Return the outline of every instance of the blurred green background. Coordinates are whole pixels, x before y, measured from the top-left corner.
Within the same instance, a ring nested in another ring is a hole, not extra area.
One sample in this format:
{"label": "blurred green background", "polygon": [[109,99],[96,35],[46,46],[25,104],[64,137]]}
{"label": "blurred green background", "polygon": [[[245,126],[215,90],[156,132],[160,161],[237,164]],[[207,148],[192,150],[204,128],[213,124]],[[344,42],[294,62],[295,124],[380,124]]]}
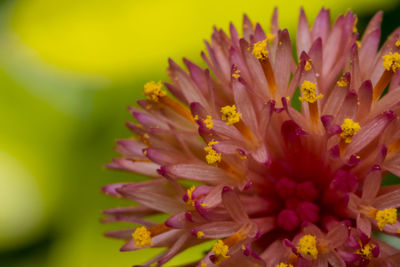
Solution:
{"label": "blurred green background", "polygon": [[[120,242],[104,238],[102,232],[124,226],[99,224],[100,210],[130,203],[109,198],[100,194],[100,187],[109,183],[139,179],[134,175],[105,170],[102,166],[117,154],[112,149],[116,138],[129,137],[123,122],[131,119],[125,107],[133,104],[141,95],[142,85],[149,80],[166,80],[167,57],[171,57],[179,62],[183,55],[199,63],[204,39],[209,39],[213,25],[227,29],[230,20],[239,26],[244,12],[253,20],[260,22],[264,27],[268,27],[273,6],[278,6],[281,26],[287,27],[294,39],[299,7],[303,5],[309,18],[314,19],[321,6],[321,2],[316,0],[304,1],[204,1],[66,0],[9,0],[0,2],[0,232],[0,266],[80,267],[131,266],[149,258],[154,251],[144,251],[133,253],[119,253]],[[383,34],[384,38],[399,24],[396,15],[400,14],[400,7],[394,0],[367,0],[359,1],[329,0],[324,2],[325,7],[331,8],[333,18],[350,8],[360,16],[358,28],[362,30],[375,11],[384,10]],[[178,266],[185,256],[169,265]]]}

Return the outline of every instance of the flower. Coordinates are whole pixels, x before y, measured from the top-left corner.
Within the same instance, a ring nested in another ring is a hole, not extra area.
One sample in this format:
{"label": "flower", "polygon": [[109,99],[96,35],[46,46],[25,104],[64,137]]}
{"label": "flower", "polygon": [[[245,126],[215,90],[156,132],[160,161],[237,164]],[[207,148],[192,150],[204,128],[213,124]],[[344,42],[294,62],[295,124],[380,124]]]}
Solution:
{"label": "flower", "polygon": [[[323,8],[310,29],[303,9],[300,13],[297,35],[297,57],[292,57],[292,45],[288,31],[279,29],[277,10],[273,14],[270,32],[266,33],[259,24],[253,25],[245,15],[242,37],[231,24],[229,37],[224,31],[216,29],[202,56],[209,69],[204,69],[184,58],[187,72],[170,59],[169,66],[170,83],[150,82],[144,86],[145,99],[137,101],[139,108],[128,108],[138,123],[127,123],[135,138],[118,140],[116,150],[123,156],[114,160],[106,167],[145,175],[150,179],[140,182],[110,184],[102,189],[106,194],[136,202],[132,206],[106,210],[105,222],[130,222],[136,227],[108,232],[107,236],[125,240],[122,252],[151,247],[166,247],[165,251],[147,263],[162,265],[185,249],[212,240],[213,244],[202,259],[190,259],[193,266],[347,266],[367,266],[394,266],[400,262],[400,252],[372,234],[379,232],[397,237],[400,233],[397,209],[400,205],[400,186],[381,186],[386,172],[400,176],[400,45],[400,29],[396,30],[379,50],[381,11],[372,19],[361,38],[356,29],[357,18],[352,12],[340,15],[332,26],[329,11]],[[151,216],[162,214],[168,217],[165,221],[153,222]]]}

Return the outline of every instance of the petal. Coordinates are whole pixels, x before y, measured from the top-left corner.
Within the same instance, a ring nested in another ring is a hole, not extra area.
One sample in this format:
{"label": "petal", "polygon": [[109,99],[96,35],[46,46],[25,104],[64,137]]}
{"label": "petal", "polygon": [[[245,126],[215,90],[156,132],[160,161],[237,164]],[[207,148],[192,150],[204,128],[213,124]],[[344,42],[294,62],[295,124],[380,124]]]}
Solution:
{"label": "petal", "polygon": [[233,180],[228,174],[219,168],[205,164],[179,164],[175,165],[164,166],[164,171],[169,174],[176,176],[183,179],[187,179],[195,181],[200,181],[208,183],[217,185],[218,184],[232,184]]}
{"label": "petal", "polygon": [[160,177],[161,176],[157,173],[157,169],[161,166],[157,164],[152,162],[150,162],[134,161],[122,158],[113,159],[113,162],[109,164],[106,164],[105,167],[112,169],[127,171],[135,173],[142,174],[146,176],[156,177]]}
{"label": "petal", "polygon": [[300,9],[300,13],[297,31],[297,55],[300,56],[303,51],[308,52],[311,46],[311,38],[307,18],[303,8]]}
{"label": "petal", "polygon": [[373,169],[366,177],[364,181],[362,195],[362,199],[366,201],[368,203],[374,199],[378,193],[381,186],[382,180],[382,174],[380,170],[377,170]]}
{"label": "petal", "polygon": [[378,209],[395,208],[399,208],[400,206],[400,190],[396,190],[379,196],[373,200],[372,205]]}
{"label": "petal", "polygon": [[222,202],[226,210],[230,215],[233,220],[239,223],[243,223],[249,220],[246,212],[238,196],[231,188],[227,186],[223,188],[222,193]]}
{"label": "petal", "polygon": [[378,116],[374,119],[369,122],[361,128],[361,129],[357,134],[353,136],[352,141],[347,148],[344,154],[345,159],[351,155],[351,154],[355,154],[360,151],[374,140],[377,136],[381,134],[386,127],[395,117],[392,112],[386,112],[386,113]]}
{"label": "petal", "polygon": [[204,238],[209,238],[214,239],[227,237],[232,235],[239,230],[240,226],[240,225],[235,222],[229,221],[220,221],[218,222],[212,222],[204,224],[194,228],[192,232],[195,234],[198,232],[203,232],[204,234]]}

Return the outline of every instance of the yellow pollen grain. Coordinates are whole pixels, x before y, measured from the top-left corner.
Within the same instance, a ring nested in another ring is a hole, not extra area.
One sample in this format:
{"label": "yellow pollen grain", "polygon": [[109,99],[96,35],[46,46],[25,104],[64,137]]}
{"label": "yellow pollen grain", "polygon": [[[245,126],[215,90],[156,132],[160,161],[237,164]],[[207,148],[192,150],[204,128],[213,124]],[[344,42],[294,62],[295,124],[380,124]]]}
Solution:
{"label": "yellow pollen grain", "polygon": [[342,132],[340,135],[341,138],[344,139],[345,143],[350,143],[352,142],[352,138],[361,128],[358,122],[354,122],[352,119],[348,118],[346,118],[341,126]]}
{"label": "yellow pollen grain", "polygon": [[193,191],[197,188],[194,186],[193,186],[188,189],[187,190],[186,194],[188,198],[188,200],[186,202],[187,205],[192,206],[194,207],[195,203],[196,202],[192,200],[192,195]]}
{"label": "yellow pollen grain", "polygon": [[301,238],[300,239],[298,245],[296,248],[298,252],[306,256],[313,257],[311,258],[316,259],[318,255],[317,243],[316,238],[314,235],[305,235]]}
{"label": "yellow pollen grain", "polygon": [[267,39],[258,42],[253,45],[253,48],[252,53],[257,59],[261,60],[267,58],[268,54],[267,45]]}
{"label": "yellow pollen grain", "polygon": [[232,72],[232,77],[236,79],[238,79],[240,76],[240,70],[239,69],[235,69],[233,73]]}
{"label": "yellow pollen grain", "polygon": [[211,165],[213,165],[221,161],[221,153],[217,153],[211,146],[218,143],[218,141],[213,140],[208,143],[208,145],[203,149],[207,152],[206,159],[207,163]]}
{"label": "yellow pollen grain", "polygon": [[207,267],[207,264],[203,262],[201,262],[201,267]]}
{"label": "yellow pollen grain", "polygon": [[266,40],[270,43],[272,43],[273,42],[275,38],[275,34],[270,34],[272,33],[268,34],[267,33]]}
{"label": "yellow pollen grain", "polygon": [[242,115],[242,114],[236,111],[236,107],[235,105],[229,106],[229,105],[221,108],[221,110],[220,110],[222,114],[221,119],[225,121],[228,126],[236,123],[239,122]]}
{"label": "yellow pollen grain", "polygon": [[337,85],[340,87],[347,87],[348,85],[348,80],[345,78],[343,77],[337,81]]}
{"label": "yellow pollen grain", "polygon": [[372,251],[376,246],[373,244],[368,243],[360,249],[356,250],[356,253],[360,255],[365,259],[370,260],[372,257],[373,256]]}
{"label": "yellow pollen grain", "polygon": [[395,41],[395,46],[398,47],[400,47],[400,39],[397,39],[396,43]]}
{"label": "yellow pollen grain", "polygon": [[200,231],[199,230],[196,234],[197,238],[200,239],[204,237],[204,232]]}
{"label": "yellow pollen grain", "polygon": [[356,43],[358,48],[362,47],[361,46],[361,42],[357,40]]}
{"label": "yellow pollen grain", "polygon": [[377,220],[377,224],[380,230],[382,231],[383,227],[388,224],[391,225],[395,224],[397,221],[397,209],[393,208],[387,208],[389,209],[379,210],[376,213],[375,219]]}
{"label": "yellow pollen grain", "polygon": [[395,72],[400,69],[400,54],[396,52],[394,53],[390,52],[390,53],[383,56],[383,65],[386,70],[389,71]]}
{"label": "yellow pollen grain", "polygon": [[292,264],[280,263],[275,266],[277,267],[293,267],[293,265]]}
{"label": "yellow pollen grain", "polygon": [[213,123],[212,118],[209,114],[206,118],[205,120],[204,118],[204,123],[205,123],[207,128],[210,129],[214,128],[213,127]]}
{"label": "yellow pollen grain", "polygon": [[214,264],[218,265],[224,260],[230,257],[227,255],[229,248],[227,245],[226,246],[222,240],[218,240],[213,246],[212,251],[214,254],[218,259],[216,263]]}
{"label": "yellow pollen grain", "polygon": [[166,92],[161,89],[162,88],[162,84],[160,80],[159,82],[150,81],[144,85],[143,92],[143,93],[146,97],[146,99],[151,101],[158,102],[160,97],[166,96]]}
{"label": "yellow pollen grain", "polygon": [[236,152],[236,155],[241,159],[247,159],[247,156],[242,154],[238,152]]}
{"label": "yellow pollen grain", "polygon": [[305,101],[310,103],[314,103],[315,102],[319,99],[323,97],[323,96],[321,93],[320,95],[316,95],[317,88],[315,83],[313,83],[309,81],[304,81],[302,85],[301,86],[301,91],[303,96],[299,97],[300,101]]}
{"label": "yellow pollen grain", "polygon": [[304,65],[304,70],[307,71],[311,70],[312,67],[309,60],[307,60],[305,66]]}
{"label": "yellow pollen grain", "polygon": [[195,121],[198,121],[199,120],[199,116],[197,115],[195,115],[194,118]]}
{"label": "yellow pollen grain", "polygon": [[142,226],[143,227],[136,228],[136,229],[132,235],[136,247],[143,247],[151,245],[153,245],[152,239],[151,238],[151,234],[150,232],[146,227]]}

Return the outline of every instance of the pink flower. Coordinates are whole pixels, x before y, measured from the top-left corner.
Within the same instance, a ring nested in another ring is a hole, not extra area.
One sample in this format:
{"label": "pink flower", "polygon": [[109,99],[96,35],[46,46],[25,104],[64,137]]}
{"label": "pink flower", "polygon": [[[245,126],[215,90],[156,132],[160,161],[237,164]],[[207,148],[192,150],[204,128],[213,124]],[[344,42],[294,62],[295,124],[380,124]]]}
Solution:
{"label": "pink flower", "polygon": [[[149,179],[143,182],[121,183],[104,186],[103,191],[109,195],[134,201],[133,206],[106,210],[105,222],[125,221],[134,224],[132,228],[110,232],[106,236],[125,240],[121,252],[150,247],[166,247],[165,251],[144,265],[163,264],[185,249],[213,239],[214,243],[203,259],[192,259],[191,266],[267,266],[278,267],[301,266],[394,266],[400,263],[400,252],[371,234],[378,231],[398,238],[400,231],[397,209],[400,205],[400,186],[382,186],[382,177],[389,172],[400,176],[400,29],[396,30],[379,50],[381,12],[373,18],[360,39],[356,29],[357,17],[350,12],[340,16],[331,26],[329,11],[323,8],[310,29],[305,14],[301,9],[297,35],[297,58],[292,57],[292,46],[288,31],[279,29],[277,11],[273,14],[270,32],[265,33],[259,24],[253,25],[245,15],[242,37],[231,24],[229,37],[223,30],[215,29],[210,43],[206,42],[207,53],[201,53],[209,69],[204,69],[184,58],[187,72],[170,59],[169,74],[172,82],[163,84],[149,81],[143,88],[146,99],[137,101],[140,108],[129,108],[137,123],[127,123],[135,138],[118,140],[116,150],[123,155],[106,166],[110,168],[146,175]],[[148,218],[162,214],[168,215],[166,221],[154,222]]]}

